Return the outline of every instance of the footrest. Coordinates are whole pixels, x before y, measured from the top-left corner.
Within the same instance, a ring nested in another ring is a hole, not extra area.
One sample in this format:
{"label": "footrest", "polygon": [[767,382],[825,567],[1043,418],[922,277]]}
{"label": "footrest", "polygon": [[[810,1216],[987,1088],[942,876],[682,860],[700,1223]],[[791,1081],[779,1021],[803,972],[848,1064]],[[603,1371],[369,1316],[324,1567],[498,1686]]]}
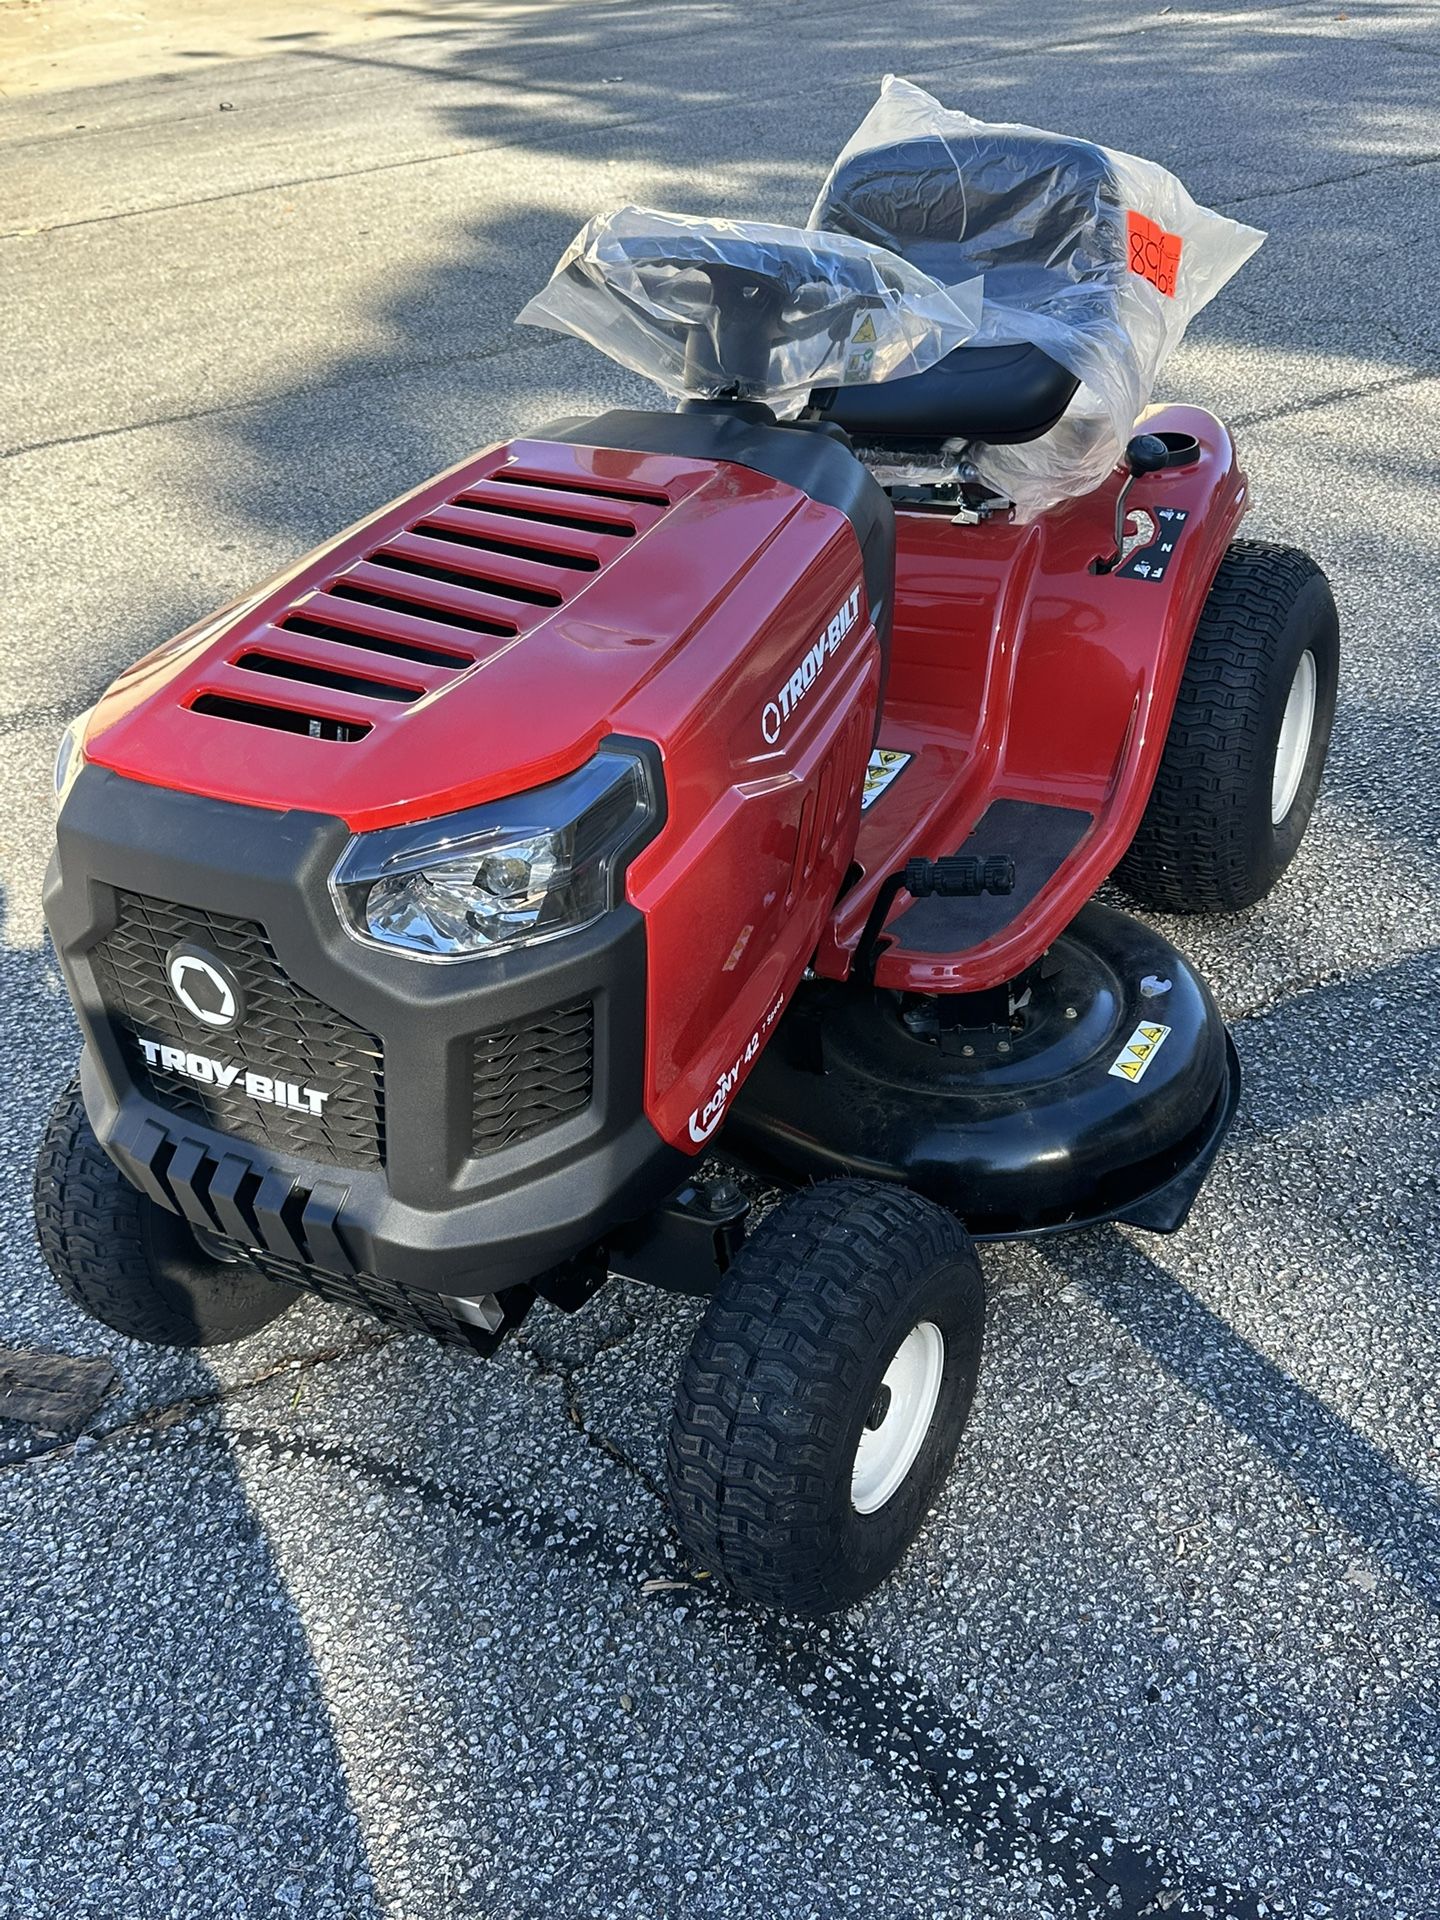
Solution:
{"label": "footrest", "polygon": [[990,939],[1020,916],[1079,845],[1094,822],[1090,811],[1001,798],[991,804],[958,851],[956,856],[984,863],[1009,857],[1014,862],[1014,885],[1009,892],[952,896],[938,893],[912,903],[888,922],[886,960],[906,953],[931,956],[962,953]]}

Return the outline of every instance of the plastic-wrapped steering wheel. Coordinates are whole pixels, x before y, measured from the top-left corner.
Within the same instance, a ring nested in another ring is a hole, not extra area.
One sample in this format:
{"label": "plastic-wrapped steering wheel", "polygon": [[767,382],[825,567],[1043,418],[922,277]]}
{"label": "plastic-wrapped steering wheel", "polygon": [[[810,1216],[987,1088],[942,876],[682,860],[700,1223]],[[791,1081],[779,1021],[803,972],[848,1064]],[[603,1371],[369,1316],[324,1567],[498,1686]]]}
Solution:
{"label": "plastic-wrapped steering wheel", "polygon": [[[686,383],[697,390],[717,386],[764,392],[772,349],[780,345],[842,341],[866,308],[881,310],[905,290],[899,275],[888,271],[883,254],[877,260],[826,244],[831,236],[803,234],[794,241],[759,241],[737,232],[718,258],[715,244],[685,233],[615,236],[614,248],[634,270],[649,316],[685,326]],[[613,280],[606,282],[616,298],[629,298]]]}
{"label": "plastic-wrapped steering wheel", "polygon": [[564,255],[548,287],[524,308],[520,320],[574,333],[677,395],[775,399],[803,394],[815,386],[880,380],[922,370],[971,336],[981,314],[979,282],[948,289],[898,256],[850,235],[725,220],[706,220],[629,206],[589,222]]}

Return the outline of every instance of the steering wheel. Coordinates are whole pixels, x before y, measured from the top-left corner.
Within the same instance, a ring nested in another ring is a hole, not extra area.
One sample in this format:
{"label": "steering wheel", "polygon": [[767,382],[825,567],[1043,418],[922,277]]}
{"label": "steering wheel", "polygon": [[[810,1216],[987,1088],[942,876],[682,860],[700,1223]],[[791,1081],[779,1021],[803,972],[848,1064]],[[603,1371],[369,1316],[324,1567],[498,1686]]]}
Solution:
{"label": "steering wheel", "polygon": [[[716,389],[763,394],[768,387],[771,351],[777,345],[814,339],[835,343],[846,337],[860,311],[886,306],[884,290],[905,291],[900,277],[872,254],[856,255],[823,233],[807,234],[805,244],[725,236],[732,260],[717,258],[715,244],[680,233],[608,235],[604,246],[633,269],[640,291],[652,305],[647,310],[611,277],[604,281],[606,292],[653,327],[657,312],[685,331],[685,383],[693,391]],[[594,265],[576,259],[568,270],[592,286]]]}

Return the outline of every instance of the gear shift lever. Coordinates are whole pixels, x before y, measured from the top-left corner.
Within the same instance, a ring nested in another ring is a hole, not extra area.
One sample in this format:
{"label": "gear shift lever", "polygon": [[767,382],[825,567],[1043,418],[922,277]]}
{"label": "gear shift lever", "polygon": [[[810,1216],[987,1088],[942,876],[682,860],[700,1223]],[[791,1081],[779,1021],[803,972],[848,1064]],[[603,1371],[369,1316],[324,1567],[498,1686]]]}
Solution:
{"label": "gear shift lever", "polygon": [[1122,560],[1128,496],[1136,477],[1162,470],[1170,463],[1170,448],[1158,435],[1143,434],[1132,438],[1126,447],[1124,458],[1127,476],[1116,498],[1115,513],[1115,558],[1111,566],[1118,566]]}

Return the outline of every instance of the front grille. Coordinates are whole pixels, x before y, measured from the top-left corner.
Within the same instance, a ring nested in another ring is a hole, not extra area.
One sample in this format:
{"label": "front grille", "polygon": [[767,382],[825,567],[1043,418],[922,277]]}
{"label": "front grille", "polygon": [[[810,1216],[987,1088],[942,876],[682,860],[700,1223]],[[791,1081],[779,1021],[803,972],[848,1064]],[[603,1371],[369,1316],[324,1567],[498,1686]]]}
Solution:
{"label": "front grille", "polygon": [[[135,1083],[162,1107],[264,1148],[343,1167],[378,1167],[384,1162],[383,1058],[380,1042],[298,987],[283,971],[260,924],[121,892],[117,925],[91,956],[102,997]],[[240,984],[245,1009],[239,1025],[220,1032],[193,1019],[171,995],[166,976],[166,955],[180,941],[194,942],[225,962]],[[144,1038],[329,1094],[317,1115],[250,1098],[240,1083],[223,1090],[148,1063],[139,1043]]]}
{"label": "front grille", "polygon": [[528,1023],[476,1034],[473,1044],[473,1151],[478,1156],[493,1153],[539,1133],[588,1106],[593,1086],[594,1030],[593,1004],[587,1000],[548,1010]]}
{"label": "front grille", "polygon": [[360,1311],[404,1332],[425,1334],[446,1344],[460,1346],[485,1356],[493,1352],[509,1331],[523,1319],[535,1295],[529,1287],[510,1288],[496,1298],[505,1320],[492,1332],[465,1319],[448,1296],[364,1272],[343,1276],[232,1242],[233,1251],[277,1284],[302,1288],[335,1305]]}

